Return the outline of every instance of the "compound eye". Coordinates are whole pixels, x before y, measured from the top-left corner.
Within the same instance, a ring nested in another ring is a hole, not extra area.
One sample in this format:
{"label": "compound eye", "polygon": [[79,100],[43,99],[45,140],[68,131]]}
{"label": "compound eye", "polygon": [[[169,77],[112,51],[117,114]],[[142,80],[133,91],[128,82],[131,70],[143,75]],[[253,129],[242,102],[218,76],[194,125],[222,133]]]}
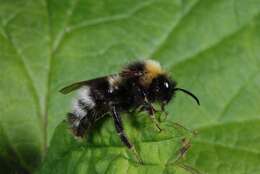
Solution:
{"label": "compound eye", "polygon": [[169,87],[169,83],[168,82],[164,82],[164,86],[168,89]]}

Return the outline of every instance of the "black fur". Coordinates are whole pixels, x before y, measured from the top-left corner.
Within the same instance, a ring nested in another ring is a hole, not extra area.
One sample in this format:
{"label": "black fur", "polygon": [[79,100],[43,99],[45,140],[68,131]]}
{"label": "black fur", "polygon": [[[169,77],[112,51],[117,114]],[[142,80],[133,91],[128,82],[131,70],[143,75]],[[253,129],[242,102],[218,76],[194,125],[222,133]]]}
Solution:
{"label": "black fur", "polygon": [[129,70],[133,72],[143,72],[145,69],[145,63],[142,61],[137,61],[139,62],[134,62],[126,66],[125,69]]}

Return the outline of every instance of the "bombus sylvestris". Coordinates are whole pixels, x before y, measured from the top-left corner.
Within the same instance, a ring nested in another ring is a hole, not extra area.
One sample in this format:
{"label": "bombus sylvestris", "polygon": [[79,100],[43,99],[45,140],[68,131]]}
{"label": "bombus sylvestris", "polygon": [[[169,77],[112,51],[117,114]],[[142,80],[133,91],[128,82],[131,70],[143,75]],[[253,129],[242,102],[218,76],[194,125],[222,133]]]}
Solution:
{"label": "bombus sylvestris", "polygon": [[163,70],[159,62],[148,59],[136,61],[125,66],[120,73],[101,77],[89,80],[77,82],[65,87],[59,91],[63,94],[67,94],[74,90],[78,90],[79,94],[77,98],[73,101],[72,111],[67,114],[67,118],[73,134],[77,137],[83,137],[93,126],[101,118],[105,115],[109,115],[112,117],[116,131],[121,141],[135,156],[140,163],[143,163],[134,146],[129,140],[125,132],[120,114],[132,110],[136,110],[141,108],[142,111],[146,111],[152,122],[160,131],[161,129],[159,123],[154,115],[156,111],[152,103],[159,103],[162,112],[164,112],[164,106],[168,104],[173,98],[176,92],[177,91],[181,91],[192,97],[197,102],[198,106],[200,103],[197,97],[187,90],[177,87],[177,83]]}

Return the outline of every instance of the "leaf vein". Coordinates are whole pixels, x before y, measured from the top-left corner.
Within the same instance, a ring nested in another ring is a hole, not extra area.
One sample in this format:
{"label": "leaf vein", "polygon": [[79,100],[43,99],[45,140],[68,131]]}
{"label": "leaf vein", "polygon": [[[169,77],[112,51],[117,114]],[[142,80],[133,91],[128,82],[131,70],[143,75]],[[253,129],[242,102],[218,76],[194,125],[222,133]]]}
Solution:
{"label": "leaf vein", "polygon": [[245,90],[249,82],[251,81],[258,75],[259,71],[257,71],[253,73],[252,74],[244,84],[240,86],[238,90],[235,93],[225,105],[225,106],[219,116],[218,121],[221,121],[222,119],[228,111],[228,110],[236,100],[239,96],[242,91]]}
{"label": "leaf vein", "polygon": [[119,14],[111,16],[99,18],[92,20],[84,21],[77,25],[72,26],[68,28],[67,33],[74,32],[76,30],[83,29],[81,28],[89,27],[97,25],[106,23],[113,22],[130,18],[131,17],[143,9],[151,5],[156,2],[156,0],[152,0],[150,1],[146,1],[140,5],[134,8],[129,12],[126,14]]}
{"label": "leaf vein", "polygon": [[208,51],[217,47],[230,38],[235,36],[247,28],[249,23],[255,20],[260,14],[260,13],[257,13],[252,19],[243,25],[235,31],[224,36],[214,43],[205,48],[203,48],[200,50],[199,50],[191,55],[183,58],[179,61],[172,65],[169,65],[170,68],[168,69],[173,69],[178,66],[187,62],[188,62],[192,60],[196,60],[198,58],[202,58],[198,55],[204,54],[203,53]]}
{"label": "leaf vein", "polygon": [[226,144],[217,142],[212,142],[205,140],[196,139],[192,141],[194,142],[192,143],[198,143],[207,144],[209,145],[221,147],[227,149],[234,150],[242,152],[250,153],[252,154],[259,155],[260,157],[260,151],[252,150],[245,148],[243,148],[235,146],[230,146]]}
{"label": "leaf vein", "polygon": [[202,0],[197,0],[182,16],[178,19],[177,23],[174,22],[167,33],[163,36],[162,37],[158,43],[156,48],[150,53],[149,54],[147,57],[153,57],[156,53],[160,51],[161,47],[162,49],[165,44],[166,44],[168,40],[170,35],[174,32],[185,18],[185,17],[189,16],[189,15],[192,11],[201,1]]}
{"label": "leaf vein", "polygon": [[28,87],[30,90],[32,94],[32,97],[35,103],[36,109],[36,114],[39,120],[39,124],[41,128],[41,123],[42,119],[40,103],[39,100],[40,102],[39,96],[38,96],[36,88],[33,82],[31,74],[28,67],[27,67],[25,59],[26,59],[22,53],[18,48],[14,42],[12,36],[7,31],[5,27],[3,27],[3,30],[5,37],[10,44],[10,45],[14,50],[18,58],[18,60],[20,63],[26,79],[28,80]]}

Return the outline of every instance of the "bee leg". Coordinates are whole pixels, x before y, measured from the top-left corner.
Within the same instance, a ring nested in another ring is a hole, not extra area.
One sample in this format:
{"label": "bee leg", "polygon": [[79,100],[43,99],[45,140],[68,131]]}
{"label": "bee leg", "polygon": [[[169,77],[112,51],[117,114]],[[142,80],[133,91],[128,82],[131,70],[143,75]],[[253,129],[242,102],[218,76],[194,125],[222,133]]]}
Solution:
{"label": "bee leg", "polygon": [[150,103],[149,105],[146,109],[152,121],[158,129],[160,133],[162,130],[162,128],[161,130],[160,125],[155,116],[155,113],[156,111]]}
{"label": "bee leg", "polygon": [[113,107],[112,110],[112,115],[114,122],[115,127],[118,134],[123,144],[127,146],[130,151],[132,152],[138,161],[139,163],[143,164],[143,162],[136,150],[134,146],[128,139],[124,131],[124,130],[121,118],[115,107]]}
{"label": "bee leg", "polygon": [[136,112],[137,114],[142,112],[145,111],[145,107],[144,106],[140,106],[142,107],[138,108]]}
{"label": "bee leg", "polygon": [[189,139],[183,138],[182,141],[182,146],[179,150],[179,153],[181,157],[185,157],[184,156],[188,150],[189,148],[190,150],[191,144],[191,143]]}
{"label": "bee leg", "polygon": [[165,104],[161,104],[161,108],[160,113],[161,111],[164,115],[165,116],[164,119],[159,120],[161,121],[165,121],[166,120],[168,116],[168,112],[166,111],[165,110]]}
{"label": "bee leg", "polygon": [[180,149],[179,149],[177,153],[178,153],[177,157],[176,158],[173,162],[170,163],[172,164],[176,164],[185,157],[186,154],[189,149],[190,149],[191,145],[191,141],[189,139],[183,138],[181,141],[182,145]]}
{"label": "bee leg", "polygon": [[160,127],[159,123],[156,118],[155,116],[155,112],[157,112],[156,110],[148,100],[146,93],[142,90],[142,92],[144,99],[144,103],[142,108],[147,111],[152,121],[155,125],[159,131],[160,133],[162,130]]}

